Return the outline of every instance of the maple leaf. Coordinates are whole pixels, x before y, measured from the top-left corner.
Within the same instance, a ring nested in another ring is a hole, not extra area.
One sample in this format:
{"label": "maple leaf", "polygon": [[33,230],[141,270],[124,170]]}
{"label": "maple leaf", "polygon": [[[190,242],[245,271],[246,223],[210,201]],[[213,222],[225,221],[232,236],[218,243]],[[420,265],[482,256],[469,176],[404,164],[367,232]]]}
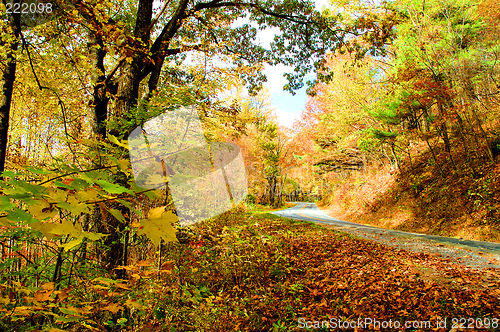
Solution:
{"label": "maple leaf", "polygon": [[33,301],[38,302],[50,301],[50,296],[53,292],[53,290],[50,290],[44,291],[39,290],[35,292],[33,299]]}
{"label": "maple leaf", "polygon": [[68,288],[61,290],[53,292],[57,295],[57,300],[60,302],[64,301],[65,299],[69,297],[69,293],[70,289],[68,286]]}
{"label": "maple leaf", "polygon": [[174,261],[168,261],[164,263],[163,263],[160,269],[161,270],[168,270],[168,271],[173,269],[174,265]]}
{"label": "maple leaf", "polygon": [[52,205],[48,202],[47,201],[42,199],[37,204],[29,206],[28,208],[28,212],[32,214],[34,218],[35,218],[39,220],[43,220],[47,218],[52,217],[58,213],[58,211],[52,207]]}
{"label": "maple leaf", "polygon": [[105,307],[103,307],[103,310],[109,311],[115,314],[116,313],[120,310],[124,309],[125,308],[119,305],[114,304],[110,304]]}
{"label": "maple leaf", "polygon": [[77,192],[77,199],[82,202],[85,201],[92,201],[97,200],[98,196],[99,198],[99,193],[94,189],[89,189],[89,190]]}
{"label": "maple leaf", "polygon": [[54,237],[54,235],[68,235],[77,239],[72,240],[65,244],[59,245],[66,250],[68,250],[76,246],[82,242],[86,238],[92,241],[95,241],[107,235],[101,233],[85,232],[79,223],[75,223],[75,225],[69,220],[64,219],[61,223],[42,222],[30,223],[30,228],[40,231],[47,239],[52,240]]}
{"label": "maple leaf", "polygon": [[170,211],[165,211],[165,207],[163,205],[162,207],[154,208],[149,211],[148,215],[148,219],[142,219],[140,222],[140,226],[138,229],[138,234],[141,235],[143,234],[147,236],[155,246],[159,246],[162,238],[167,242],[173,242],[177,241],[175,228],[173,227],[173,223],[177,221],[178,217]]}

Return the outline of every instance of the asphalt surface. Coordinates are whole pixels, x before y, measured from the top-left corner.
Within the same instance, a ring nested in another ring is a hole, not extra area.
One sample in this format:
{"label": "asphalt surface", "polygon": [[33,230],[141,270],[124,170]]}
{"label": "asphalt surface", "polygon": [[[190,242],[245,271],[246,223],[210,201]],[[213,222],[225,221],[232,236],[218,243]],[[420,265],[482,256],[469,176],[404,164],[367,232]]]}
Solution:
{"label": "asphalt surface", "polygon": [[288,218],[319,223],[329,225],[338,230],[344,232],[391,246],[416,252],[424,252],[436,254],[454,261],[459,264],[478,269],[491,268],[500,269],[500,243],[496,243],[461,239],[432,235],[399,231],[386,229],[339,220],[328,215],[319,209],[315,203],[307,203],[297,202],[294,207],[284,210],[273,212],[273,214]]}

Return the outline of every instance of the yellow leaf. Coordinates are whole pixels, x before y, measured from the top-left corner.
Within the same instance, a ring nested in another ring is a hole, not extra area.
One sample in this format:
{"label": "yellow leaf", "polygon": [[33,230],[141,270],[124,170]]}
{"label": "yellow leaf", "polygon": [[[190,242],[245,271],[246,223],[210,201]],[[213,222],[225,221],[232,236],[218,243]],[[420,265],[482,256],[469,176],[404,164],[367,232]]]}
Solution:
{"label": "yellow leaf", "polygon": [[85,232],[86,231],[82,232],[82,236],[92,241],[95,241],[101,239],[101,238],[109,235],[101,233]]}
{"label": "yellow leaf", "polygon": [[125,222],[125,218],[121,212],[122,211],[120,211],[116,209],[108,209],[107,211],[113,215],[117,220],[121,222]]}
{"label": "yellow leaf", "polygon": [[173,269],[174,265],[174,261],[168,261],[164,263],[163,263],[160,269],[161,270],[168,270],[168,271]]}
{"label": "yellow leaf", "polygon": [[67,198],[67,192],[63,190],[51,188],[47,201],[50,203],[54,203],[65,202]]}
{"label": "yellow leaf", "polygon": [[131,265],[127,266],[120,266],[114,269],[120,270],[121,269],[129,271],[129,270],[133,270],[137,269],[134,265]]}
{"label": "yellow leaf", "polygon": [[88,190],[79,192],[78,191],[77,198],[80,202],[96,201],[99,196],[98,192],[95,190],[93,189]]}
{"label": "yellow leaf", "polygon": [[43,220],[47,218],[52,217],[58,213],[57,209],[53,208],[50,203],[43,199],[41,200],[40,200],[38,204],[32,205],[28,207],[28,212],[33,215],[34,218],[39,220]]}
{"label": "yellow leaf", "polygon": [[90,330],[95,331],[103,331],[90,325],[84,322],[80,322],[80,324]]}
{"label": "yellow leaf", "polygon": [[70,306],[65,307],[67,308],[61,308],[59,309],[64,309],[63,313],[68,313],[85,314],[89,314],[93,312],[92,309],[93,309],[92,306],[88,306],[88,305],[85,307],[81,307],[81,308]]}
{"label": "yellow leaf", "polygon": [[65,289],[58,291],[53,292],[57,295],[57,300],[60,302],[65,300],[65,299],[69,297],[69,293],[70,289],[68,288]]}
{"label": "yellow leaf", "polygon": [[78,222],[73,225],[73,224],[70,220],[63,219],[62,223],[54,224],[56,225],[49,233],[53,234],[62,235],[69,235],[72,237],[79,237],[83,230],[81,226]]}
{"label": "yellow leaf", "polygon": [[78,215],[83,212],[86,213],[90,213],[90,209],[88,208],[87,204],[83,203],[74,196],[70,196],[68,199],[68,203],[72,207],[67,209],[67,210],[76,215]]}
{"label": "yellow leaf", "polygon": [[11,221],[8,219],[4,217],[0,217],[0,225],[9,226],[11,226],[12,221]]}
{"label": "yellow leaf", "polygon": [[34,293],[33,300],[35,302],[42,302],[51,300],[50,294],[51,295],[53,291],[52,290],[42,291],[39,290]]}
{"label": "yellow leaf", "polygon": [[163,206],[159,207],[150,209],[149,213],[148,214],[148,219],[161,219],[162,217],[162,215],[165,211],[165,206]]}
{"label": "yellow leaf", "polygon": [[[108,139],[113,143],[120,146],[128,149],[128,141],[124,141],[125,143],[118,141],[118,139],[114,136],[110,134],[108,134]],[[130,60],[129,64],[132,60],[132,58],[131,58],[127,58],[127,61],[130,59]]]}
{"label": "yellow leaf", "polygon": [[83,241],[84,237],[85,236],[81,236],[76,239],[68,242],[69,243],[64,244],[60,244],[59,247],[60,247],[67,251],[78,245]]}
{"label": "yellow leaf", "polygon": [[124,159],[120,159],[116,161],[121,171],[125,172],[126,173],[130,173],[129,170],[131,166],[130,161],[131,160]]}
{"label": "yellow leaf", "polygon": [[54,284],[56,283],[52,282],[46,282],[41,285],[44,290],[53,290],[54,288]]}
{"label": "yellow leaf", "polygon": [[162,238],[167,242],[173,242],[177,241],[176,235],[176,231],[173,225],[178,219],[178,217],[170,211],[166,212],[164,207],[157,208],[151,209],[148,215],[148,219],[143,219],[140,221],[141,227],[136,231],[139,235],[143,234],[147,236],[155,246],[159,246]]}
{"label": "yellow leaf", "polygon": [[126,285],[128,284],[122,283],[117,283],[115,286],[120,288],[130,290],[130,288]]}
{"label": "yellow leaf", "polygon": [[29,225],[32,229],[40,231],[48,240],[52,240],[54,238],[54,234],[50,233],[55,227],[57,224],[49,222],[37,222]]}
{"label": "yellow leaf", "polygon": [[129,308],[143,309],[144,307],[143,305],[139,303],[135,300],[132,300],[128,299],[125,303],[125,305]]}
{"label": "yellow leaf", "polygon": [[136,265],[139,267],[151,266],[154,262],[152,259],[147,259],[149,260],[143,260],[139,261]]}
{"label": "yellow leaf", "polygon": [[29,316],[31,316],[36,308],[38,307],[34,306],[19,306],[14,309],[14,315]]}

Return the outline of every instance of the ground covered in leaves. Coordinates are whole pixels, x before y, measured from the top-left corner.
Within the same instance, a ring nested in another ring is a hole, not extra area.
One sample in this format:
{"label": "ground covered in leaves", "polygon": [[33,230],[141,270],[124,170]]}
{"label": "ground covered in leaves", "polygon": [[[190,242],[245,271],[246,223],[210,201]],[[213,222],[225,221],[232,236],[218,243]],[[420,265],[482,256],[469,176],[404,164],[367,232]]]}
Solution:
{"label": "ground covered in leaves", "polygon": [[[500,277],[494,270],[480,272],[447,263],[434,256],[406,252],[347,235],[309,223],[286,219],[260,211],[248,210],[242,208],[196,225],[185,237],[184,243],[163,246],[162,255],[124,268],[128,271],[128,280],[115,280],[100,274],[80,276],[79,284],[63,289],[55,289],[53,284],[44,284],[38,289],[27,289],[20,283],[1,286],[0,330],[7,331],[280,331],[307,330],[304,326],[314,327],[314,320],[325,330],[340,330],[324,323],[371,319],[399,322],[402,327],[382,330],[404,330],[403,325],[408,321],[430,322],[432,329],[413,327],[405,331],[451,331],[453,318],[474,319],[474,328],[484,321],[493,330],[500,325]],[[446,329],[435,329],[436,321],[448,321]],[[378,330],[377,326],[371,325],[356,330]],[[440,271],[440,277],[433,277],[432,271]]]}

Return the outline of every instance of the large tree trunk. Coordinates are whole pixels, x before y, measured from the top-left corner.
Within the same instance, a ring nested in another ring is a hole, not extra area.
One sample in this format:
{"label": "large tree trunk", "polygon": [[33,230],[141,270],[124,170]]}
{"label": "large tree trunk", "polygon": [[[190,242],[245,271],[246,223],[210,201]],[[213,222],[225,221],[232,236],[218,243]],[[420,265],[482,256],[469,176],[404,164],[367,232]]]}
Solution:
{"label": "large tree trunk", "polygon": [[[124,123],[130,123],[129,111],[137,106],[138,101],[140,84],[143,78],[141,78],[141,72],[144,65],[144,61],[145,57],[143,52],[135,52],[130,63],[125,62],[122,68],[121,75],[118,80],[118,90],[116,96],[116,101],[112,116],[122,119]],[[141,42],[147,44],[150,38],[150,26],[152,21],[153,5],[153,0],[141,0],[139,3],[135,28],[134,31],[134,37],[141,40]],[[112,132],[116,135],[126,135],[134,128],[122,128],[127,132]]]}
{"label": "large tree trunk", "polygon": [[[2,72],[0,96],[0,175],[4,170],[7,151],[8,136],[10,113],[13,90],[14,83],[16,75],[16,57],[15,53],[18,49],[20,32],[20,14],[13,13],[9,19],[9,25],[15,38],[14,42],[6,42],[2,39],[0,42],[0,46],[7,47],[7,54],[4,68]],[[19,3],[19,0],[14,0],[14,3]]]}
{"label": "large tree trunk", "polygon": [[[106,76],[104,65],[105,52],[103,50],[102,40],[97,33],[91,32],[89,40],[90,54],[95,72],[93,79],[94,83],[91,120],[94,135],[104,140],[108,133],[120,138],[125,137],[139,124],[131,116],[130,111],[138,105],[139,92],[141,83],[150,73],[148,86],[144,97],[145,103],[157,87],[163,63],[166,56],[169,43],[181,25],[184,18],[188,0],[179,1],[177,8],[153,45],[149,48],[152,24],[153,6],[153,0],[140,0],[138,6],[134,34],[134,38],[138,41],[132,45],[133,53],[132,60],[122,61],[117,69]],[[119,210],[125,216],[130,215],[128,209],[117,201],[95,210],[93,216],[96,220],[98,231],[108,235],[104,241],[107,251],[103,256],[103,263],[109,271],[120,265],[125,265],[127,261],[127,244],[128,236],[125,232],[125,225],[108,213],[100,213],[100,209],[106,210],[112,208]],[[123,186],[127,186],[127,179],[123,173],[118,173],[115,180]],[[108,112],[109,91],[114,97],[114,108]],[[154,54],[154,66],[146,57],[147,53]],[[108,126],[110,119],[116,124],[113,128]],[[123,277],[122,272],[116,272],[117,277]],[[118,77],[112,77],[115,73]]]}
{"label": "large tree trunk", "polygon": [[92,32],[89,34],[88,48],[89,46],[89,57],[93,67],[92,79],[93,85],[93,90],[92,99],[90,104],[91,108],[90,120],[92,136],[102,139],[106,138],[106,124],[109,98],[107,95],[107,88],[104,83],[106,77],[105,73],[104,60],[106,53],[103,42],[101,37]]}
{"label": "large tree trunk", "polygon": [[[130,123],[129,111],[136,106],[139,93],[141,66],[145,56],[140,52],[136,52],[131,63],[123,62],[120,70],[121,74],[116,80],[117,84],[110,82],[104,84],[106,77],[104,62],[105,53],[102,38],[97,34],[91,33],[89,39],[90,55],[94,68],[93,82],[94,81],[91,121],[93,134],[100,139],[106,139],[107,133],[120,137],[128,134],[132,128],[128,127]],[[103,242],[106,250],[102,256],[102,264],[110,271],[114,271],[116,277],[121,278],[125,277],[125,270],[113,270],[118,266],[127,264],[127,246],[128,236],[125,224],[105,211],[112,208],[118,210],[125,216],[130,216],[130,210],[119,202],[113,202],[103,205],[93,211],[98,231],[108,235]],[[149,29],[151,23],[153,0],[141,0],[139,4],[134,36],[147,44],[150,38]],[[112,129],[108,128],[106,121],[111,117],[123,121],[127,126]],[[109,98],[106,93],[110,90],[115,96],[115,104],[112,114],[108,115],[108,106]],[[119,173],[115,175],[115,182],[126,187],[128,180],[125,174]]]}

